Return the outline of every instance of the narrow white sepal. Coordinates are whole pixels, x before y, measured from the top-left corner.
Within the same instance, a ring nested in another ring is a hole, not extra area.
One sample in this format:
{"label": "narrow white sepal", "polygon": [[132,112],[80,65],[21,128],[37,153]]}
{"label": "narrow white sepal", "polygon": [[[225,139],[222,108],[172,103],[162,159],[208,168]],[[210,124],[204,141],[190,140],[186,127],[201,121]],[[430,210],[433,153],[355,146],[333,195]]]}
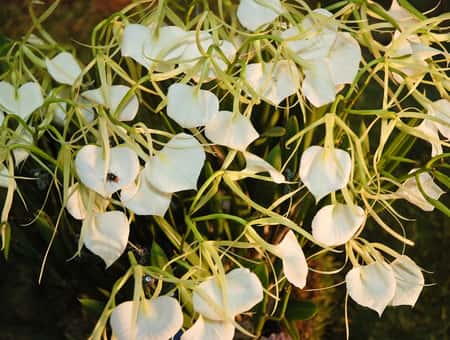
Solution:
{"label": "narrow white sepal", "polygon": [[286,182],[285,176],[279,171],[270,164],[263,159],[251,153],[247,152],[243,152],[244,157],[246,161],[246,167],[241,172],[245,174],[254,174],[264,172],[268,172],[271,178],[274,182],[278,184]]}

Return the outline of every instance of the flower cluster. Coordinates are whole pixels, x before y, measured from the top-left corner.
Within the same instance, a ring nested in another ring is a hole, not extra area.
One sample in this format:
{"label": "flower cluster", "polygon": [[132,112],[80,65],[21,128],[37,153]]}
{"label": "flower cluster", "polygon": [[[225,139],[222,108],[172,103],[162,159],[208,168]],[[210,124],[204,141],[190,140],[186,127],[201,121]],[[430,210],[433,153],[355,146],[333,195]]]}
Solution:
{"label": "flower cluster", "polygon": [[[450,135],[450,104],[447,93],[450,82],[443,66],[449,59],[436,32],[449,15],[426,21],[394,2],[389,10],[383,10],[368,1],[340,2],[338,7],[311,9],[302,1],[242,0],[237,4],[226,2],[194,7],[186,13],[171,7],[171,1],[155,4],[139,1],[97,27],[92,60],[84,65],[69,50],[55,50],[49,36],[31,36],[11,48],[7,61],[11,71],[4,73],[0,86],[0,120],[3,149],[0,154],[0,186],[8,190],[0,222],[6,228],[21,165],[29,155],[54,168],[55,185],[61,194],[61,208],[70,213],[72,223],[81,222],[76,255],[83,255],[83,246],[103,260],[107,267],[113,266],[136,241],[133,231],[143,230],[150,222],[151,238],[138,241],[141,245],[158,241],[169,255],[162,264],[140,264],[129,251],[130,268],[115,286],[91,337],[101,339],[110,320],[111,335],[117,339],[170,339],[182,328],[182,339],[232,339],[236,330],[249,336],[260,336],[261,328],[245,329],[235,319],[258,304],[275,305],[285,300],[281,289],[289,284],[301,290],[307,285],[309,257],[305,257],[305,243],[312,258],[342,248],[349,265],[343,267],[348,295],[358,304],[371,308],[381,315],[386,306],[415,305],[425,283],[420,267],[409,257],[383,244],[368,240],[366,231],[378,227],[405,246],[414,243],[392,226],[392,216],[399,221],[395,200],[403,199],[428,212],[438,208],[448,215],[449,211],[438,199],[445,191],[434,181],[433,174],[448,188],[450,179],[439,170],[445,166]],[[427,140],[432,146],[426,165],[419,166],[408,153],[417,138]],[[369,109],[357,108],[369,85],[381,92],[383,102]],[[116,304],[116,295],[132,275],[134,279],[133,299]],[[39,148],[38,141],[50,136],[59,143],[56,156]],[[150,294],[142,288],[144,274],[158,282]],[[378,30],[389,33],[390,41],[384,45],[374,37]],[[431,87],[440,98],[429,99],[425,93]],[[256,268],[259,263],[267,273],[266,280]],[[402,104],[407,100],[415,101],[412,108]],[[26,58],[22,68],[14,63]]]}

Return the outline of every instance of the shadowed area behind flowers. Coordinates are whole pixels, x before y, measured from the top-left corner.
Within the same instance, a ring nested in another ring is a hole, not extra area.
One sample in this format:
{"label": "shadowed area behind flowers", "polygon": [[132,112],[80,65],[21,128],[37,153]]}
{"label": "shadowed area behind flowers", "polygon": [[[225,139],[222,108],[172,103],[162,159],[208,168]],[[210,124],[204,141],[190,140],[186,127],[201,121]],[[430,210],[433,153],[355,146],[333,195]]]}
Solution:
{"label": "shadowed area behind flowers", "polygon": [[[109,289],[111,284],[121,273],[119,269],[105,271],[100,260],[87,252],[70,262],[65,261],[72,256],[77,236],[72,230],[65,229],[69,223],[64,223],[50,255],[42,283],[38,286],[37,279],[50,234],[44,218],[30,226],[20,226],[33,218],[32,213],[24,213],[20,200],[16,199],[13,215],[13,231],[10,258],[7,262],[0,257],[0,300],[2,304],[0,311],[0,340],[52,339],[85,340],[97,319],[97,305],[91,304],[83,309],[78,299],[87,296],[100,299],[105,296],[100,288]],[[416,208],[398,202],[395,206],[406,216],[417,220],[405,224],[408,234],[416,243],[416,247],[407,250],[407,254],[426,270],[434,273],[425,275],[426,283],[436,283],[431,287],[425,287],[414,309],[407,307],[387,308],[380,320],[374,311],[360,307],[350,300],[349,318],[352,339],[447,339],[450,325],[448,308],[450,299],[450,264],[447,251],[450,247],[450,231],[447,218],[439,212],[425,213]],[[44,24],[55,39],[64,43],[89,43],[91,29],[102,19],[130,2],[126,0],[95,1],[63,0],[54,13]],[[326,291],[326,297],[306,294],[301,297],[317,299],[319,313],[311,320],[300,324],[304,337],[310,339],[345,339],[344,311],[345,287],[341,287]],[[0,35],[18,39],[29,27],[31,23],[27,11],[27,1],[11,0],[2,0],[0,12]],[[21,184],[31,212],[39,208],[46,192],[41,190],[37,182],[25,181]],[[311,286],[326,286],[343,279],[343,274],[332,282],[327,278],[319,283],[320,277],[314,276]],[[27,161],[21,171],[23,176],[33,176],[33,161]],[[424,143],[418,147],[424,152],[411,156],[418,160],[429,153],[429,146]],[[433,2],[420,1],[413,1],[423,11],[434,7]],[[439,11],[448,11],[448,0],[441,0],[437,6]],[[52,1],[42,1],[42,5],[33,6],[38,14]],[[369,235],[375,239],[379,228],[375,226],[369,230],[375,235]],[[373,97],[369,95],[364,98],[369,106]],[[391,1],[378,1],[387,6]],[[58,211],[51,211],[51,215],[57,215]],[[328,0],[324,4],[336,2]],[[308,1],[312,5],[317,1]]]}

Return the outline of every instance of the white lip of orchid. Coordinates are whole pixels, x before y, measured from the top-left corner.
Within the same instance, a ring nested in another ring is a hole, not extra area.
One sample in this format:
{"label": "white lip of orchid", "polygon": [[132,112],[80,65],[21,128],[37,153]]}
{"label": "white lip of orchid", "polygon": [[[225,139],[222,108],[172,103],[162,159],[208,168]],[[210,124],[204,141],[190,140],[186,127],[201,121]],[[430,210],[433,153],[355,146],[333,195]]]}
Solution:
{"label": "white lip of orchid", "polygon": [[130,227],[129,222],[125,214],[120,211],[110,211],[102,213],[94,213],[89,219],[89,221],[85,220],[82,227],[81,238],[85,246],[91,251],[102,258],[105,263],[107,268],[113,264],[122,254],[126,248],[128,240]]}
{"label": "white lip of orchid", "polygon": [[148,69],[161,62],[168,62],[181,56],[185,49],[184,40],[188,33],[176,26],[164,26],[159,28],[158,37],[155,37],[155,31],[153,27],[149,27],[139,24],[130,24],[125,27],[122,38],[121,45],[121,55],[130,57],[140,64]]}
{"label": "white lip of orchid", "polygon": [[407,255],[403,255],[396,258],[391,264],[391,268],[393,269],[396,280],[396,288],[394,297],[390,302],[391,306],[407,305],[414,306],[424,286],[424,278],[421,270]]}
{"label": "white lip of orchid", "polygon": [[[21,144],[31,146],[34,141],[33,136],[30,131],[26,128],[20,124],[16,129],[13,137],[9,140],[8,145],[17,144]],[[29,151],[25,148],[14,148],[12,151],[14,158],[15,165],[18,166],[27,159],[29,155]]]}
{"label": "white lip of orchid", "polygon": [[[66,208],[70,215],[74,218],[78,220],[85,220],[88,216],[87,211],[84,199],[88,198],[82,196],[88,193],[81,193],[82,187],[80,187],[79,183],[75,183],[68,188],[68,193],[67,197]],[[99,195],[95,195],[94,203],[91,209],[94,213],[100,213],[104,211],[110,202]]]}
{"label": "white lip of orchid", "polygon": [[[193,294],[193,303],[194,309],[204,317],[216,321],[231,321],[235,316],[248,310],[258,303],[263,299],[263,288],[257,276],[246,268],[236,268],[227,273],[224,278],[224,287],[220,286],[218,278],[213,277],[201,283]],[[216,308],[220,308],[218,311]]]}
{"label": "white lip of orchid", "polygon": [[315,239],[327,246],[336,246],[344,244],[352,238],[355,233],[363,223],[365,219],[365,212],[361,207],[354,205],[352,206],[338,203],[322,207],[313,218],[312,223],[312,234]]}
{"label": "white lip of orchid", "polygon": [[278,106],[283,100],[292,95],[295,94],[300,87],[300,79],[299,72],[294,62],[290,60],[281,60],[274,63],[262,63],[248,64],[245,69],[244,79],[258,96],[261,99],[273,105]]}
{"label": "white lip of orchid", "polygon": [[207,138],[216,144],[223,145],[236,150],[243,151],[255,140],[260,136],[251,123],[250,119],[239,113],[235,113],[228,111],[220,111],[215,114],[207,123],[205,127],[205,134]]}
{"label": "white lip of orchid", "polygon": [[[425,211],[434,211],[434,206],[426,200],[426,199],[422,194],[419,188],[415,177],[411,177],[406,180],[400,187],[397,191],[396,195],[406,200],[420,208]],[[433,199],[438,200],[441,195],[445,193],[439,186],[435,184],[431,176],[427,172],[423,172],[418,175],[420,183],[422,187],[424,192]],[[412,169],[409,174],[415,171],[419,169]]]}
{"label": "white lip of orchid", "polygon": [[79,65],[73,55],[67,52],[62,52],[51,59],[46,58],[45,61],[48,71],[54,80],[62,84],[73,85],[79,77],[81,75],[82,71]]}
{"label": "white lip of orchid", "polygon": [[414,128],[416,131],[422,133],[418,135],[418,136],[431,144],[432,148],[431,155],[433,157],[439,155],[443,153],[443,148],[441,142],[440,142],[438,126],[432,121],[425,118],[421,124]]}
{"label": "white lip of orchid", "polygon": [[383,261],[378,261],[366,265],[354,267],[348,272],[345,279],[348,293],[353,300],[359,304],[375,310],[381,318],[381,316],[385,308],[390,302],[394,296],[396,287],[396,281],[393,269]]}
{"label": "white lip of orchid", "polygon": [[214,42],[212,35],[206,31],[190,31],[186,33],[184,44],[185,48],[182,54],[179,59],[179,62],[182,67],[189,69],[193,67],[200,58],[202,58],[208,49]]}
{"label": "white lip of orchid", "polygon": [[[112,330],[118,340],[128,340],[132,339],[141,340],[166,340],[173,337],[182,326],[183,320],[183,314],[180,305],[176,299],[168,296],[159,296],[150,300],[146,300],[138,302],[132,301],[125,301],[114,308],[111,315],[110,322]],[[137,320],[133,320],[133,316],[137,307]]]}
{"label": "white lip of orchid", "polygon": [[262,26],[270,23],[276,19],[282,12],[283,8],[279,0],[262,0],[258,1],[254,0],[241,0],[237,11],[237,15],[238,19],[242,26],[251,31],[255,31]]}
{"label": "white lip of orchid", "polygon": [[27,120],[31,113],[43,105],[44,102],[39,84],[34,82],[28,82],[19,87],[17,90],[9,83],[5,81],[0,81],[0,106],[6,111],[10,113],[15,114],[22,118],[23,120]]}
{"label": "white lip of orchid", "polygon": [[120,112],[116,112],[122,102],[131,88],[127,86],[123,85],[111,85],[113,86],[108,86],[106,91],[102,88],[98,88],[93,90],[89,90],[82,93],[81,95],[92,102],[106,107],[110,110],[110,114],[115,116],[118,120],[123,121],[130,121],[134,119],[138,111],[139,107],[139,103],[136,95],[132,94],[131,98],[122,106]]}
{"label": "white lip of orchid", "polygon": [[210,320],[200,315],[197,320],[181,337],[181,340],[210,340],[214,339],[227,340],[232,340],[234,336],[235,331],[235,327],[232,322]]}
{"label": "white lip of orchid", "polygon": [[153,187],[146,179],[142,170],[137,179],[138,183],[137,184],[133,182],[127,186],[121,189],[120,198],[124,206],[132,211],[137,215],[154,215],[163,217],[169,207],[172,194],[162,192]]}
{"label": "white lip of orchid", "polygon": [[167,115],[178,123],[182,128],[192,128],[205,125],[219,110],[219,100],[215,94],[207,90],[202,90],[190,85],[175,83],[170,86],[168,90],[167,101]]}
{"label": "white lip of orchid", "polygon": [[157,152],[146,164],[144,171],[147,181],[157,189],[166,193],[172,193],[184,190],[197,189],[197,181],[200,175],[206,157],[202,146],[193,136],[183,133],[176,135],[165,145],[163,149]]}
{"label": "white lip of orchid", "polygon": [[317,202],[330,193],[344,188],[347,184],[350,178],[352,163],[350,155],[346,151],[335,148],[326,148],[319,146],[311,146],[303,152],[300,162],[300,168],[299,172],[301,180],[313,195]]}
{"label": "white lip of orchid", "polygon": [[78,176],[83,184],[87,187],[95,191],[104,197],[108,197],[117,191],[133,182],[139,173],[139,161],[135,152],[131,149],[123,145],[115,146],[109,150],[110,156],[108,165],[106,165],[103,156],[103,149],[95,145],[87,145],[79,150],[75,158],[75,166]]}

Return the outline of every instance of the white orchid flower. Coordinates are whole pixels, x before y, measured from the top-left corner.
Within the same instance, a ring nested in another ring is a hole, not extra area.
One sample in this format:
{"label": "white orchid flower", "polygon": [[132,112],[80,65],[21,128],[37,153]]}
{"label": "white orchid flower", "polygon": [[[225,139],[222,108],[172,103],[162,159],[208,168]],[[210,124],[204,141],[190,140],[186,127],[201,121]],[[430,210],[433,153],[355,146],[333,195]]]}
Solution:
{"label": "white orchid flower", "polygon": [[[197,72],[192,74],[192,79],[197,82],[201,79],[206,82],[217,78],[215,66],[222,71],[225,71],[228,63],[234,59],[236,52],[236,48],[230,41],[222,40],[215,41],[212,35],[205,31],[195,32],[197,31],[188,31],[184,41],[185,49],[179,60],[180,66],[187,74],[197,64],[199,60],[203,59],[204,63]],[[206,54],[212,45],[216,45],[215,48],[211,48],[210,53]],[[202,74],[204,71],[206,67],[206,73]],[[220,49],[221,53],[216,50]]]}
{"label": "white orchid flower", "polygon": [[348,293],[353,300],[359,304],[374,310],[381,316],[384,310],[394,297],[396,289],[396,280],[393,268],[383,261],[377,261],[370,264],[354,267],[348,272],[345,278]]}
{"label": "white orchid flower", "polygon": [[122,35],[121,46],[121,50],[122,56],[130,57],[149,70],[154,64],[158,64],[157,71],[161,65],[159,65],[180,57],[186,47],[183,43],[188,33],[176,26],[164,26],[159,28],[157,32],[154,27],[148,27],[138,24],[127,24]]}
{"label": "white orchid flower", "polygon": [[312,221],[312,236],[318,241],[328,246],[336,246],[344,244],[350,240],[365,220],[365,212],[361,207],[354,205],[350,205],[337,203],[329,205],[323,207],[317,212]]}
{"label": "white orchid flower", "polygon": [[119,106],[124,99],[127,94],[130,90],[130,87],[123,85],[112,85],[114,86],[109,86],[105,89],[101,87],[93,90],[86,91],[81,94],[83,97],[96,104],[102,105],[109,109],[111,115],[115,115],[119,121],[130,121],[134,119],[138,111],[139,107],[139,103],[136,95],[132,94],[131,98],[122,106],[120,112],[116,112]]}
{"label": "white orchid flower", "polygon": [[300,79],[299,72],[295,63],[290,60],[281,60],[275,63],[256,63],[246,65],[244,77],[245,81],[249,84],[253,91],[257,94],[259,98],[273,105],[278,106],[283,100],[292,95],[295,94],[300,87]]}
{"label": "white orchid flower", "polygon": [[144,175],[143,171],[141,171],[137,179],[137,183],[133,182],[125,187],[121,189],[120,198],[124,206],[132,211],[137,215],[150,215],[163,216],[169,207],[172,194],[170,193],[165,193],[160,191],[151,185]]}
{"label": "white orchid flower", "polygon": [[250,119],[239,113],[234,113],[230,111],[220,111],[215,114],[207,123],[205,127],[205,134],[207,138],[216,144],[223,145],[236,150],[243,151],[255,140],[260,136],[251,123]]}
{"label": "white orchid flower", "polygon": [[281,33],[281,37],[285,39],[287,48],[298,56],[302,61],[302,69],[304,74],[304,78],[302,86],[302,92],[305,96],[314,106],[318,107],[332,102],[337,94],[344,84],[352,83],[358,71],[361,58],[361,50],[357,41],[348,33],[338,32],[338,22],[332,18],[332,14],[326,10],[322,9],[316,9],[306,16],[302,21],[299,27],[293,27]]}
{"label": "white orchid flower", "polygon": [[423,75],[428,72],[430,68],[426,60],[431,58],[435,55],[443,53],[442,51],[428,46],[427,44],[423,43],[417,35],[411,35],[406,37],[398,31],[395,31],[392,41],[387,48],[386,53],[389,65],[405,74],[404,76],[396,72],[393,73],[394,79],[399,82],[403,82],[405,75],[410,81],[419,81]]}
{"label": "white orchid flower", "polygon": [[6,112],[18,115],[20,117],[24,120],[27,120],[30,115],[37,109],[42,106],[44,102],[39,84],[34,82],[29,82],[24,84],[16,90],[11,84],[5,81],[0,81],[0,105]]}
{"label": "white orchid flower", "polygon": [[281,242],[272,249],[271,251],[282,260],[283,271],[288,281],[295,286],[301,289],[305,287],[308,271],[308,266],[302,249],[299,244],[299,243],[292,230],[289,230]]}
{"label": "white orchid flower", "polygon": [[157,152],[146,164],[144,171],[147,181],[157,190],[167,193],[172,193],[184,190],[197,189],[197,181],[206,158],[202,145],[192,136],[184,133],[181,133],[176,135],[165,145],[163,149]]}
{"label": "white orchid flower", "polygon": [[[161,296],[151,299],[137,302],[133,301],[125,301],[114,308],[111,314],[110,321],[112,332],[118,340],[167,340],[173,337],[182,326],[183,322],[183,315],[181,307],[178,301],[174,298],[167,296]],[[137,320],[134,320],[134,316],[137,309]]]}
{"label": "white orchid flower", "polygon": [[192,128],[205,125],[219,110],[219,101],[216,95],[210,91],[206,90],[202,90],[190,85],[176,83],[171,85],[168,90],[167,101],[167,115],[178,123],[182,128]]}
{"label": "white orchid flower", "polygon": [[126,248],[128,240],[130,228],[129,222],[126,215],[120,211],[108,211],[101,213],[93,213],[87,224],[83,223],[82,231],[80,236],[85,246],[92,252],[102,258],[108,268],[122,255]]}
{"label": "white orchid flower", "polygon": [[104,156],[104,149],[95,145],[86,145],[79,150],[75,158],[75,167],[79,178],[84,185],[90,189],[105,197],[109,197],[115,192],[131,184],[135,179],[139,172],[139,162],[137,154],[131,149],[123,145],[112,147],[109,151],[109,162],[107,165]]}
{"label": "white orchid flower", "polygon": [[393,269],[396,281],[396,288],[394,297],[390,302],[391,306],[407,305],[414,306],[424,286],[424,278],[421,270],[407,255],[401,255],[394,260],[391,264],[391,268]]}
{"label": "white orchid flower", "polygon": [[301,180],[313,195],[317,202],[330,193],[344,188],[347,184],[350,178],[352,163],[350,155],[346,151],[334,148],[326,148],[319,146],[311,146],[303,152],[300,162],[299,176]]}
{"label": "white orchid flower", "polygon": [[209,334],[215,334],[219,331],[225,331],[220,340],[232,340],[234,329],[232,322],[235,316],[240,314],[250,309],[263,299],[263,288],[257,276],[246,268],[238,268],[232,270],[226,274],[223,282],[223,286],[220,285],[218,278],[214,277],[202,282],[194,292],[192,301],[194,310],[202,316],[202,320],[194,324],[192,329],[188,329],[182,338],[183,340],[192,339],[206,339]]}
{"label": "white orchid flower", "polygon": [[47,69],[52,78],[59,83],[68,85],[72,86],[79,77],[81,75],[82,71],[78,63],[71,53],[66,52],[62,52],[51,59],[46,58],[45,61]]}
{"label": "white orchid flower", "polygon": [[241,0],[238,7],[237,14],[238,19],[242,26],[251,31],[255,31],[262,26],[270,23],[276,19],[283,11],[283,8],[279,0]]}
{"label": "white orchid flower", "polygon": [[[395,194],[400,198],[402,198],[417,206],[425,211],[434,211],[434,206],[426,200],[426,199],[422,194],[418,186],[415,175],[412,177],[407,179],[400,187]],[[438,200],[441,195],[445,193],[439,186],[434,183],[433,179],[428,172],[423,172],[418,175],[421,186],[426,194],[433,199]],[[419,169],[412,169],[409,174],[415,171]]]}
{"label": "white orchid flower", "polygon": [[441,122],[436,121],[427,119],[424,119],[422,123],[414,129],[420,132],[424,135],[423,139],[431,144],[432,148],[431,156],[433,157],[443,153],[443,149],[442,145],[440,141],[439,132],[448,140],[450,140],[450,101],[446,99],[441,99],[431,103],[428,107],[428,115],[441,121]]}

